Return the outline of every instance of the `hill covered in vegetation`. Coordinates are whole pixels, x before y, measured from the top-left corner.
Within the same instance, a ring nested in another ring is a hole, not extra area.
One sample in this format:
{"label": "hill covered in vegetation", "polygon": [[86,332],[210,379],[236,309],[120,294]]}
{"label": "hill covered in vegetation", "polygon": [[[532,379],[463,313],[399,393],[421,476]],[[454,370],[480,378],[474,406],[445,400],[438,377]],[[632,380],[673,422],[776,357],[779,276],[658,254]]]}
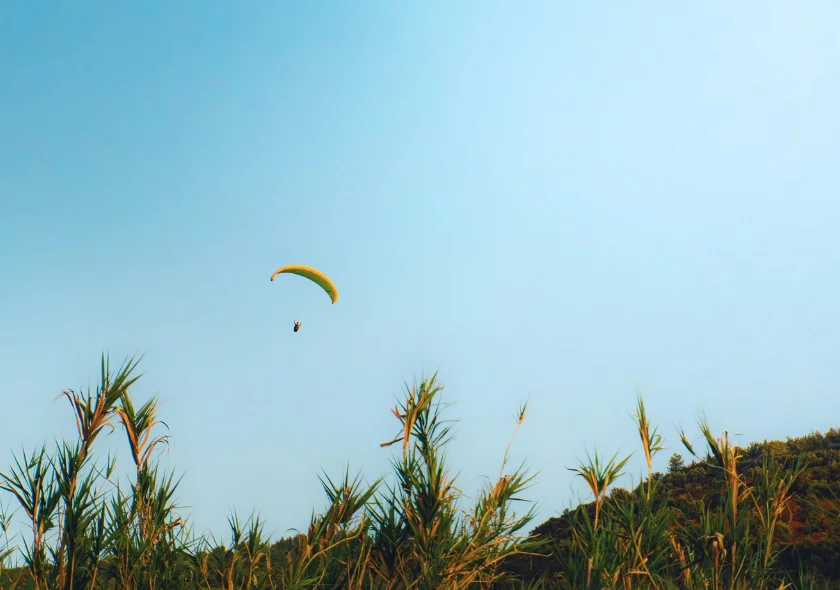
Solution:
{"label": "hill covered in vegetation", "polygon": [[[256,514],[244,521],[231,514],[229,538],[222,540],[193,535],[173,499],[178,485],[174,474],[162,473],[155,461],[156,450],[168,442],[160,433],[156,397],[137,405],[129,392],[137,379],[133,360],[113,373],[103,357],[100,385],[93,392],[64,391],[77,425],[78,439],[25,453],[0,475],[0,489],[20,508],[29,536],[18,543],[0,534],[0,583],[3,589],[208,588],[242,589],[315,588],[384,589],[547,588],[570,589],[807,589],[840,587],[839,546],[840,432],[834,429],[794,439],[735,446],[725,432],[717,438],[704,420],[699,421],[705,449],[695,449],[681,433],[689,461],[674,453],[666,474],[652,472],[653,457],[664,449],[662,438],[651,425],[641,398],[637,401],[636,422],[648,476],[632,491],[614,485],[629,457],[604,460],[596,454],[572,470],[587,482],[594,499],[534,527],[532,510],[521,510],[532,476],[521,468],[509,468],[505,454],[499,477],[484,486],[469,506],[443,454],[452,425],[443,418],[436,375],[406,389],[404,399],[392,410],[399,427],[382,446],[395,448],[392,476],[364,485],[359,478],[321,476],[329,508],[312,516],[308,529],[293,537],[274,540],[264,537],[262,520]],[[134,463],[121,475],[113,461],[97,465],[92,452],[100,433],[114,425],[122,429]],[[528,415],[523,405],[512,427],[514,434]],[[0,511],[0,533],[10,530],[10,520]]]}
{"label": "hill covered in vegetation", "polygon": [[[789,580],[820,580],[835,588],[840,586],[840,430],[832,428],[825,433],[815,432],[783,441],[752,442],[747,448],[732,447],[727,451],[726,441],[713,441],[706,429],[710,450],[705,456],[687,463],[681,453],[670,456],[667,473],[651,473],[650,483],[644,482],[632,491],[616,486],[606,494],[600,509],[601,528],[615,528],[599,540],[617,540],[630,532],[620,523],[642,509],[650,489],[651,514],[667,514],[667,524],[660,530],[669,543],[683,535],[693,541],[696,557],[726,560],[726,532],[750,537],[748,528],[761,532],[768,522],[774,522],[774,543],[771,549],[777,574]],[[531,535],[546,542],[552,549],[547,557],[513,557],[510,568],[526,579],[534,579],[542,574],[561,575],[579,546],[581,531],[591,531],[598,503],[593,501],[563,512],[532,529]],[[738,482],[740,497],[733,504],[733,486]],[[731,526],[738,517],[744,526]],[[676,558],[680,553],[676,547],[671,547]],[[611,520],[605,524],[604,514]],[[735,472],[727,471],[728,464]],[[762,544],[760,538],[752,541]]]}

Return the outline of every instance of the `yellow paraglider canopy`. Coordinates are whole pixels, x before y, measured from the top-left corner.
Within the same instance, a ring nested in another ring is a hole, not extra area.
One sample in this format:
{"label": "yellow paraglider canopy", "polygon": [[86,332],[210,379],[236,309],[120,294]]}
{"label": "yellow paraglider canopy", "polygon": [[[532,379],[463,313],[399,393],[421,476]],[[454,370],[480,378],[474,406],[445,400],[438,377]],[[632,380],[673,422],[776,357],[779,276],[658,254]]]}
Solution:
{"label": "yellow paraglider canopy", "polygon": [[285,273],[296,274],[312,281],[321,287],[329,296],[333,304],[337,301],[339,296],[337,288],[330,278],[316,269],[307,266],[299,265],[287,265],[278,269],[271,275],[271,282],[278,274]]}

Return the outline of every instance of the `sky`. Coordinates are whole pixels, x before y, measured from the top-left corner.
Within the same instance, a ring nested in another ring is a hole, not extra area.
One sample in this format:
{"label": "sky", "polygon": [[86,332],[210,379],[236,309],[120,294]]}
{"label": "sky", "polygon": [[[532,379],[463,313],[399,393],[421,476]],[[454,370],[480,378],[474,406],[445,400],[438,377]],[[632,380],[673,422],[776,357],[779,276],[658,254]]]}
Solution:
{"label": "sky", "polygon": [[[177,498],[195,527],[224,537],[229,511],[259,511],[276,537],[304,527],[326,501],[317,475],[387,476],[396,450],[378,447],[399,429],[391,409],[411,382],[438,370],[448,417],[458,420],[447,456],[458,486],[470,498],[499,470],[519,405],[529,399],[529,412],[511,448],[511,464],[525,463],[538,476],[526,496],[538,504],[535,525],[587,496],[569,468],[590,453],[632,455],[622,486],[638,481],[644,462],[632,417],[637,391],[666,441],[653,467],[663,471],[672,452],[683,452],[676,427],[700,444],[696,418],[704,410],[715,433],[730,432],[738,443],[798,436],[838,425],[840,242],[840,41],[835,33],[840,7],[836,2],[751,1],[661,5],[490,1],[281,3],[149,0],[137,3],[6,0],[0,11],[0,471],[23,451],[76,433],[62,389],[96,387],[101,354],[117,366],[129,355],[142,355],[133,395],[139,404],[155,394],[172,439],[161,463],[182,478]],[[301,277],[268,278],[284,264],[309,264],[329,274],[340,288],[338,304]],[[120,429],[99,442],[99,453],[116,452],[126,478],[132,469]]]}

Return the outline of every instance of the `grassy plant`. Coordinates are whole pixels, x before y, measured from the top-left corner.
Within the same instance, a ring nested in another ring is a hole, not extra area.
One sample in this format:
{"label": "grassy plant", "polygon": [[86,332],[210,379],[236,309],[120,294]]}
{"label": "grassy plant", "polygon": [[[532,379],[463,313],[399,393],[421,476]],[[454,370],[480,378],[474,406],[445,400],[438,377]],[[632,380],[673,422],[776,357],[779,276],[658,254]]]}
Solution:
{"label": "grassy plant", "polygon": [[[402,442],[402,457],[392,463],[398,483],[379,499],[373,514],[374,543],[371,559],[373,568],[384,587],[448,588],[489,587],[507,576],[499,567],[504,559],[520,550],[515,534],[533,518],[532,510],[518,518],[511,506],[533,478],[522,467],[506,474],[507,450],[498,481],[487,483],[471,511],[461,513],[458,506],[462,496],[447,468],[444,447],[450,441],[451,425],[441,419],[439,396],[443,388],[436,384],[436,374],[407,391],[404,402],[392,411],[400,423],[399,434],[384,446]],[[517,416],[516,430],[525,418],[528,409],[523,406]]]}
{"label": "grassy plant", "polygon": [[651,487],[653,483],[653,478],[652,461],[655,454],[664,448],[662,445],[662,438],[655,428],[651,431],[649,418],[646,413],[642,397],[638,394],[637,399],[637,407],[635,416],[648,471],[646,498],[649,500],[651,496]]}
{"label": "grassy plant", "polygon": [[42,446],[29,459],[23,450],[23,464],[15,456],[15,464],[10,474],[0,473],[2,480],[1,488],[13,494],[29,521],[32,534],[31,541],[24,540],[23,559],[36,590],[46,587],[46,578],[49,570],[45,540],[46,536],[55,526],[55,515],[59,497],[52,474],[49,470],[50,463],[46,453],[46,448]]}
{"label": "grassy plant", "polygon": [[[381,478],[367,485],[360,476],[319,477],[328,503],[322,512],[313,514],[305,531],[274,542],[265,534],[265,524],[256,513],[243,522],[235,512],[228,519],[230,538],[224,543],[212,536],[192,536],[175,500],[179,479],[159,469],[155,453],[166,449],[170,435],[161,433],[157,397],[137,405],[129,392],[138,379],[134,359],[113,371],[103,356],[99,384],[93,393],[62,392],[74,415],[78,437],[71,442],[58,442],[51,453],[45,445],[16,456],[11,470],[0,474],[0,489],[11,495],[29,526],[18,552],[22,568],[8,565],[17,548],[9,537],[10,509],[0,507],[0,587],[44,590],[121,589],[226,589],[261,590],[327,588],[358,590],[505,588],[660,590],[821,588],[828,584],[805,570],[785,573],[777,564],[785,549],[776,537],[792,507],[794,490],[806,464],[801,459],[784,463],[768,452],[749,474],[739,467],[744,451],[732,443],[726,433],[715,439],[705,419],[698,422],[708,451],[701,459],[682,430],[679,436],[702,468],[713,469],[720,484],[719,497],[684,514],[674,509],[666,487],[653,469],[655,455],[664,448],[662,436],[653,428],[640,395],[634,418],[648,472],[639,485],[629,491],[614,486],[630,456],[603,461],[597,452],[571,470],[586,481],[595,501],[566,511],[562,528],[550,534],[522,532],[534,517],[533,507],[518,513],[521,498],[534,479],[524,465],[509,467],[510,448],[528,413],[527,403],[519,408],[497,478],[486,481],[471,503],[460,488],[445,453],[452,439],[453,421],[444,419],[438,374],[410,386],[392,411],[399,425],[396,434],[381,447],[396,447],[391,482]],[[93,452],[103,433],[121,426],[133,463],[125,484],[110,456],[100,463]]]}
{"label": "grassy plant", "polygon": [[801,461],[782,465],[768,452],[749,478],[738,470],[743,450],[733,444],[726,433],[715,439],[705,419],[698,422],[709,452],[702,458],[697,456],[692,445],[681,430],[679,435],[687,449],[704,465],[718,473],[721,486],[718,501],[711,504],[697,502],[694,512],[684,515],[675,513],[667,492],[661,485],[661,476],[653,472],[653,459],[664,447],[662,438],[651,425],[641,396],[638,396],[635,418],[647,469],[647,476],[634,490],[608,489],[619,476],[629,456],[619,460],[616,455],[604,463],[597,454],[572,470],[587,482],[595,501],[565,511],[561,528],[553,529],[551,558],[542,574],[541,586],[568,589],[694,589],[755,589],[812,587],[818,581],[803,572],[794,583],[793,577],[775,566],[782,549],[777,542],[776,533],[782,516],[790,506],[793,488],[804,467]]}
{"label": "grassy plant", "polygon": [[15,550],[9,535],[9,531],[14,513],[9,511],[9,504],[4,505],[0,504],[0,588],[4,588],[9,590],[13,590],[20,585],[24,575],[24,572],[17,568],[8,568],[10,557],[14,554]]}

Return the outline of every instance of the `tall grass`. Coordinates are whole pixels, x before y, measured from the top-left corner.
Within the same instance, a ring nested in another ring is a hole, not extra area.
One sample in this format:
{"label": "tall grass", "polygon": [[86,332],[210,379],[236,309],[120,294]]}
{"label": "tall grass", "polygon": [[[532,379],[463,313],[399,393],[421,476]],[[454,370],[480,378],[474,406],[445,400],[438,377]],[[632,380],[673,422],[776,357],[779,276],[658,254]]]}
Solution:
{"label": "tall grass", "polygon": [[[193,535],[175,500],[179,479],[160,470],[156,458],[169,442],[156,397],[137,405],[130,392],[139,378],[133,358],[113,371],[103,356],[99,384],[92,392],[65,391],[59,396],[68,402],[76,424],[77,438],[19,453],[10,469],[0,474],[0,485],[27,524],[20,544],[9,538],[12,504],[0,505],[0,585],[4,588],[63,589],[302,589],[306,588],[391,589],[542,588],[577,589],[722,589],[818,588],[817,581],[804,572],[792,579],[776,565],[782,548],[775,537],[783,516],[790,507],[793,487],[804,466],[800,461],[784,466],[768,454],[753,474],[739,471],[740,450],[725,433],[716,439],[704,418],[698,423],[707,449],[700,457],[682,431],[680,440],[699,462],[719,472],[720,502],[697,505],[691,514],[676,514],[653,466],[654,456],[664,448],[662,436],[652,426],[640,396],[634,416],[648,473],[639,486],[629,491],[614,486],[630,456],[602,459],[597,452],[571,470],[585,481],[595,501],[566,512],[565,528],[553,535],[525,534],[534,516],[533,507],[518,508],[535,477],[524,465],[508,466],[510,448],[527,415],[527,402],[515,415],[513,430],[496,478],[485,483],[471,504],[461,490],[445,455],[454,424],[445,418],[437,374],[408,386],[393,410],[395,434],[380,446],[393,452],[390,477],[368,483],[346,470],[339,478],[319,477],[328,502],[325,511],[312,514],[308,528],[289,538],[270,540],[257,513],[243,521],[235,512],[228,518],[229,536],[225,539]],[[93,452],[102,433],[120,428],[134,465],[121,476],[112,456],[98,463]]]}
{"label": "tall grass", "polygon": [[648,473],[646,479],[634,491],[616,490],[608,497],[608,486],[623,474],[621,470],[629,456],[617,461],[617,454],[603,465],[597,454],[572,470],[585,480],[594,499],[594,508],[583,504],[568,512],[569,528],[552,546],[551,558],[554,575],[547,587],[593,589],[674,589],[754,590],[817,587],[817,580],[806,575],[798,576],[798,585],[776,566],[781,549],[776,538],[777,524],[792,500],[791,489],[805,465],[799,460],[789,465],[780,465],[771,454],[764,455],[762,463],[748,479],[737,468],[742,449],[732,444],[726,432],[716,439],[704,417],[697,422],[708,450],[704,456],[698,456],[686,435],[680,430],[681,441],[698,462],[717,471],[721,483],[719,501],[715,506],[697,502],[693,513],[679,516],[669,504],[669,499],[652,470],[652,458],[663,448],[661,436],[651,427],[643,402],[639,396],[635,418]]}

